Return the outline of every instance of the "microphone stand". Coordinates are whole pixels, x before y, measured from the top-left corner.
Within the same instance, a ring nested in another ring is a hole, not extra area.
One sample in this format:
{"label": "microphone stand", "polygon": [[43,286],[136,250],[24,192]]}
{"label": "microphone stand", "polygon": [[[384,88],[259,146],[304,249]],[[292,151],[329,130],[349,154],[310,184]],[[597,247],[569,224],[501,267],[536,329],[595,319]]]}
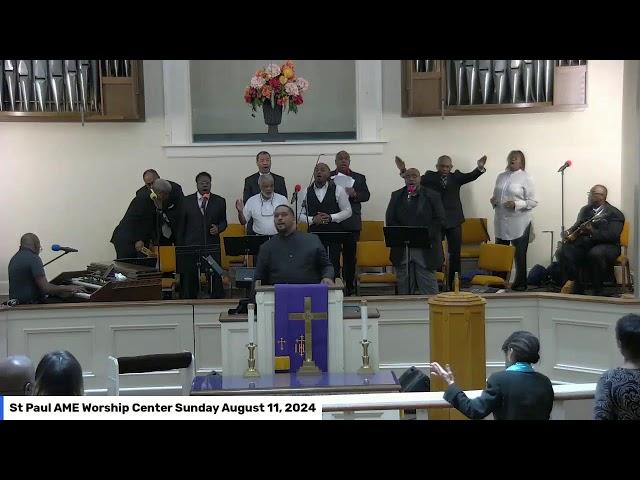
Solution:
{"label": "microphone stand", "polygon": [[561,236],[560,234],[561,240],[564,240],[565,236],[564,214],[564,168],[561,172]]}
{"label": "microphone stand", "polygon": [[48,265],[53,262],[59,259],[69,253],[70,252],[65,252],[63,253],[57,257],[56,257],[43,265],[43,267]]}

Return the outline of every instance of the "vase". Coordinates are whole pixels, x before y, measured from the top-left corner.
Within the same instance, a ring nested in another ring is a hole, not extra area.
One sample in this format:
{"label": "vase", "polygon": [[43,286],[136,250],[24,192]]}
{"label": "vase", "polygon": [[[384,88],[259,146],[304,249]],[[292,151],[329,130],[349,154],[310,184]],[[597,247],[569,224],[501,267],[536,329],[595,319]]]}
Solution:
{"label": "vase", "polygon": [[263,103],[262,109],[263,108],[264,119],[265,123],[268,127],[268,135],[278,135],[278,126],[281,122],[282,118],[283,109],[282,105],[272,106],[271,101],[268,100]]}

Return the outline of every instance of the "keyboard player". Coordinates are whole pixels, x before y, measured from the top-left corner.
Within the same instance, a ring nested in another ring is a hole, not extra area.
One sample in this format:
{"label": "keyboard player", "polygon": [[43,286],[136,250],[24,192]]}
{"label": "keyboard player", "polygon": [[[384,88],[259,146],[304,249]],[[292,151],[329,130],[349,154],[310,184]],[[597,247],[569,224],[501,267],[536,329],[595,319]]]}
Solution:
{"label": "keyboard player", "polygon": [[26,233],[21,237],[19,250],[11,259],[8,266],[9,286],[9,300],[15,300],[20,304],[47,303],[56,303],[62,299],[71,297],[76,294],[81,295],[85,293],[85,288],[81,285],[74,284],[68,285],[55,285],[48,282],[44,269],[43,263],[39,255],[42,250],[39,238],[34,233]]}

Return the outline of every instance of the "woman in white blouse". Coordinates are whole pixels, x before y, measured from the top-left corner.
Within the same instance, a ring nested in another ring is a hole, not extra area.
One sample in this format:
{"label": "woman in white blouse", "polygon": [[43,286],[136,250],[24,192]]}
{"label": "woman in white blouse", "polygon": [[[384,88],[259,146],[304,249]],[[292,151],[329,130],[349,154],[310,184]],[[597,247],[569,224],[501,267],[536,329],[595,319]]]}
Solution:
{"label": "woman in white blouse", "polygon": [[497,244],[513,244],[515,248],[516,276],[511,288],[513,290],[524,291],[527,287],[526,277],[527,273],[526,259],[531,225],[531,210],[539,204],[535,198],[535,189],[533,181],[529,174],[525,172],[525,157],[522,151],[516,150],[510,152],[507,158],[507,169],[498,175],[494,189],[493,196],[490,201],[495,210],[494,223]]}

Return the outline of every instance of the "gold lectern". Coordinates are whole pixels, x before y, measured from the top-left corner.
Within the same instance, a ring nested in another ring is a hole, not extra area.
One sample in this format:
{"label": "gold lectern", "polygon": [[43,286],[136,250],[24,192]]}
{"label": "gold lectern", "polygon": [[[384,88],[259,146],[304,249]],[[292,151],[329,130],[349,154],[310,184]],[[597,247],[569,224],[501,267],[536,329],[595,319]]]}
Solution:
{"label": "gold lectern", "polygon": [[[484,389],[486,385],[485,309],[486,300],[479,296],[469,292],[460,292],[456,274],[455,291],[442,293],[429,299],[430,311],[430,362],[437,362],[443,366],[449,364],[454,374],[455,383],[464,390]],[[442,419],[447,420],[466,419],[466,417],[453,408],[446,409],[432,408],[429,412],[429,419]],[[448,385],[439,377],[431,376],[431,391],[445,391]]]}

